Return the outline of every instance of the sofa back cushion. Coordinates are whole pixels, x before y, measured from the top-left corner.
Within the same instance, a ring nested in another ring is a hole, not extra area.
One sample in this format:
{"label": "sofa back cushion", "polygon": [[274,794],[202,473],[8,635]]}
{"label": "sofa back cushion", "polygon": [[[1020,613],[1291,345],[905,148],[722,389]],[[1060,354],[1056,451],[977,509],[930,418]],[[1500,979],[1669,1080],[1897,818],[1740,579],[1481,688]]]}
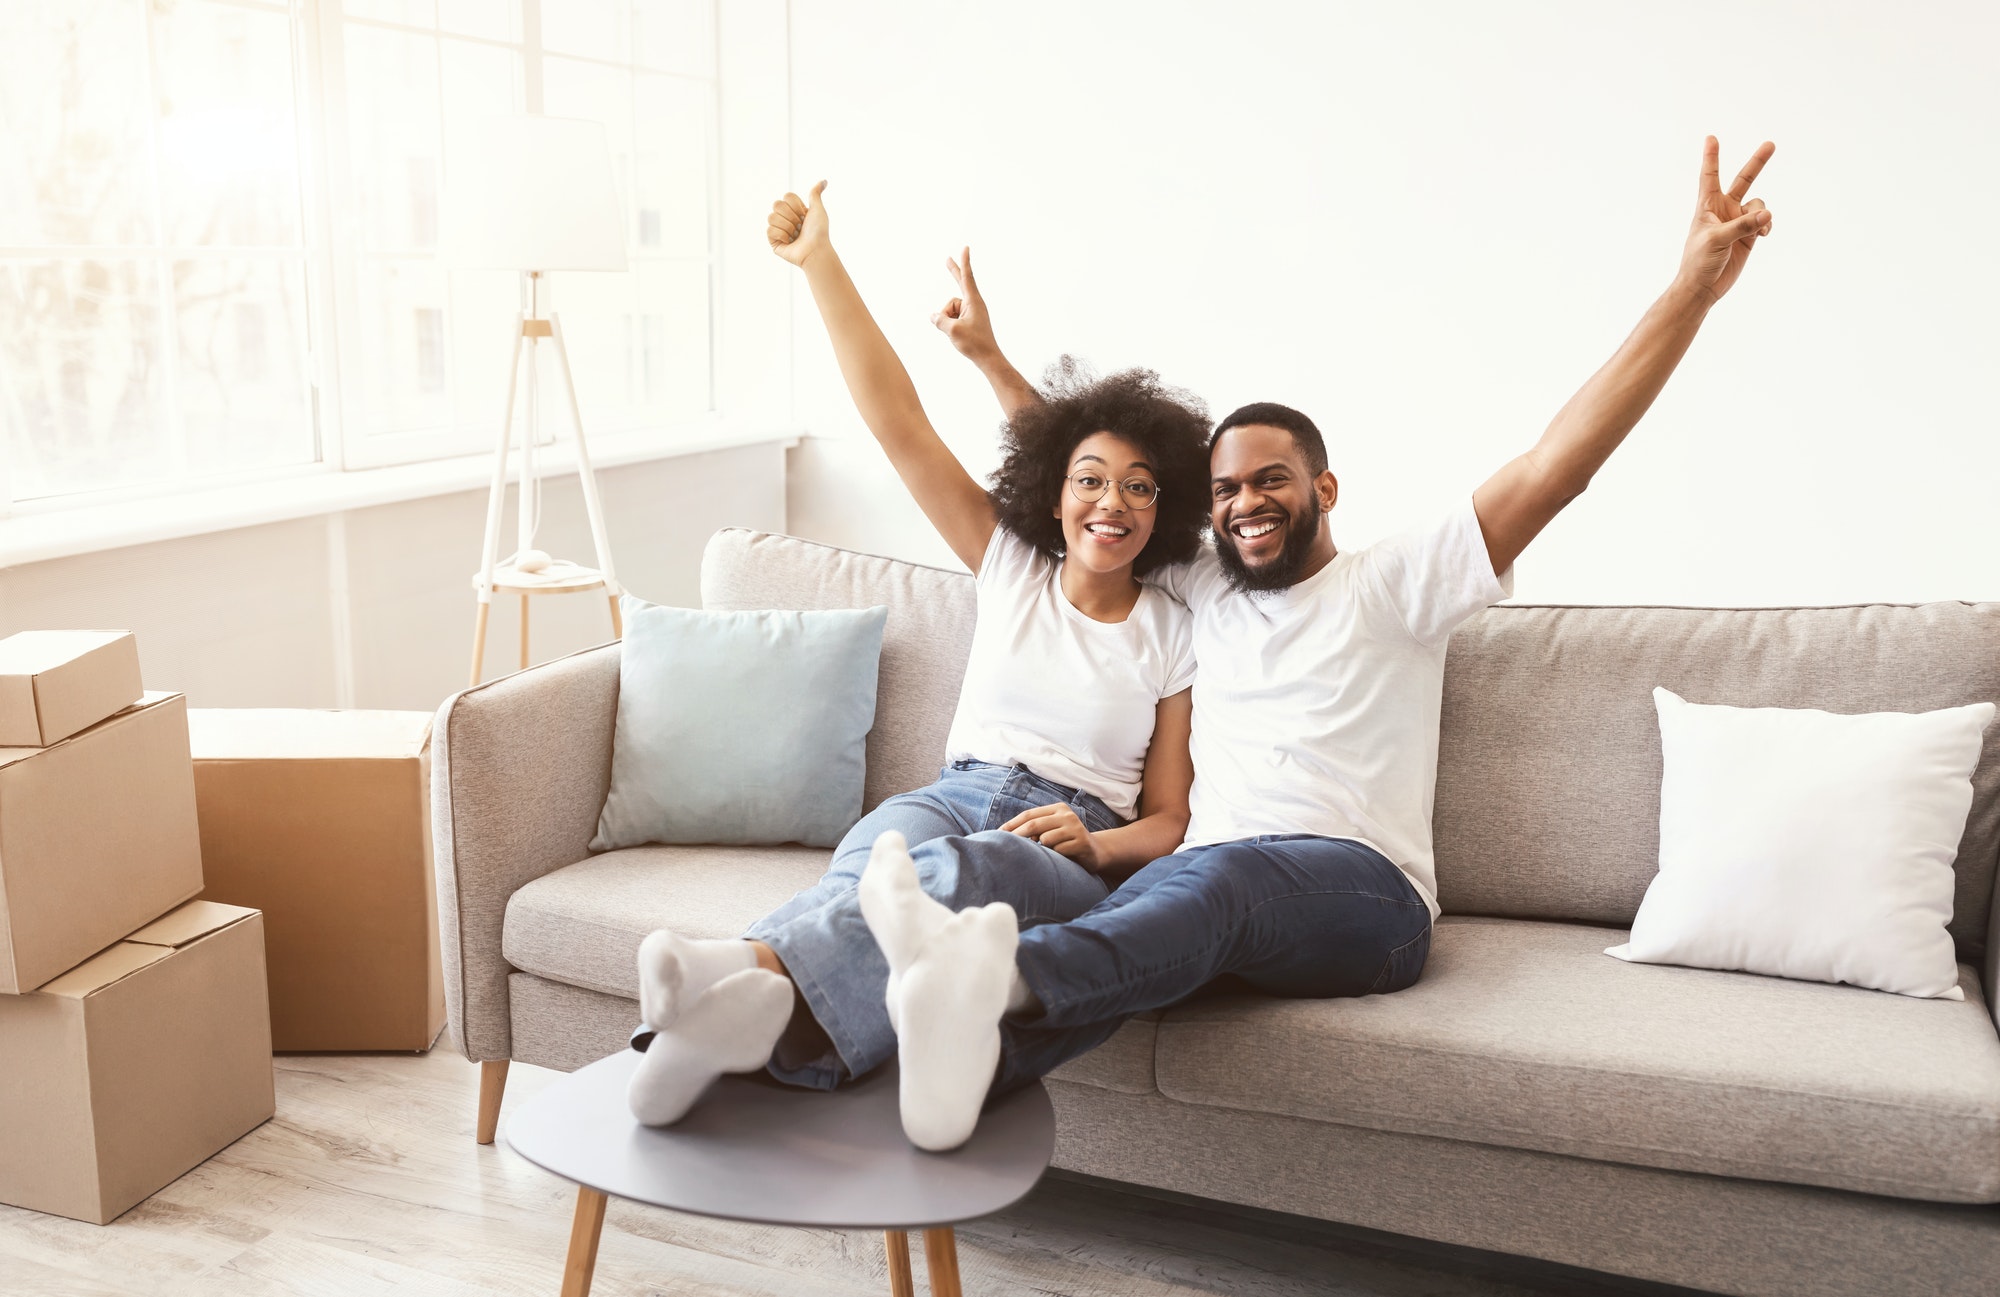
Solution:
{"label": "sofa back cushion", "polygon": [[[1651,691],[1658,684],[1696,703],[1819,708],[1835,712],[1920,711],[2000,699],[2000,604],[1936,604],[1746,610],[1621,607],[1495,607],[1469,620],[1453,637],[1446,663],[1434,833],[1440,904],[1447,913],[1581,921],[1627,928],[1657,868],[1661,750]],[[725,529],[709,540],[701,569],[704,607],[730,610],[888,607],[875,726],[867,740],[866,808],[936,777],[960,687],[975,617],[974,585],[968,575],[743,529]],[[2000,836],[2000,738],[1989,732],[1975,775],[1973,803],[1955,865],[1953,936],[1962,959],[1982,954]]]}
{"label": "sofa back cushion", "polygon": [[864,810],[873,808],[886,797],[933,782],[940,769],[970,647],[976,612],[973,579],[967,574],[858,553],[791,537],[732,528],[716,532],[705,548],[701,573],[702,606],[711,610],[889,608],[881,652],[874,726],[867,735]]}
{"label": "sofa back cushion", "polygon": [[[1573,920],[1628,927],[1657,868],[1662,754],[1651,690],[1660,685],[1695,703],[1823,709],[1831,712],[1923,711],[2000,699],[2000,604],[1943,603],[1744,611],[1634,607],[1495,607],[1468,621],[1452,638],[1446,664],[1434,830],[1439,903],[1447,913]],[[2000,725],[1989,729],[1973,778],[1974,798],[1957,856],[1952,935],[1964,960],[1983,953],[2000,825]]]}

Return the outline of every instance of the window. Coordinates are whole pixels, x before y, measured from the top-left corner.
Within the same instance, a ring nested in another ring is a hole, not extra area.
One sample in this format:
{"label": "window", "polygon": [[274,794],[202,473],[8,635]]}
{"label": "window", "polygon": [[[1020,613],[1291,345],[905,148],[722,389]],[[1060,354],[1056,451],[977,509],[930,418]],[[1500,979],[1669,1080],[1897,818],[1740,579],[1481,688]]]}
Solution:
{"label": "window", "polygon": [[[436,262],[440,194],[456,140],[485,115],[526,111],[591,118],[607,124],[628,231],[628,272],[548,276],[544,303],[562,311],[584,419],[592,432],[673,426],[713,409],[714,183],[718,111],[713,0],[5,0],[0,17],[0,512],[279,473],[363,467],[484,451],[498,436],[513,318],[523,303],[519,277],[507,271],[446,271]],[[543,380],[543,437],[567,423],[551,369]]]}
{"label": "window", "polygon": [[12,0],[0,14],[0,305],[0,416],[4,416],[4,503],[318,461],[320,453],[309,375],[312,343],[302,211],[293,19],[282,4],[190,0],[169,6],[129,0]]}

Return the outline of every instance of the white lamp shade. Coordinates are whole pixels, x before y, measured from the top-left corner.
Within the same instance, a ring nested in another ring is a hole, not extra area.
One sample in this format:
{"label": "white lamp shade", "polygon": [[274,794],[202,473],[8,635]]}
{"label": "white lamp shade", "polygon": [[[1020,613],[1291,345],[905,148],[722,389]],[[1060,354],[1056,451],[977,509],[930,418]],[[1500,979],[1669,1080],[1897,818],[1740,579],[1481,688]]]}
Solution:
{"label": "white lamp shade", "polygon": [[453,268],[494,268],[527,271],[578,270],[622,271],[627,268],[624,214],[616,193],[607,132],[602,122],[528,115],[489,118],[475,124],[448,159],[439,258]]}

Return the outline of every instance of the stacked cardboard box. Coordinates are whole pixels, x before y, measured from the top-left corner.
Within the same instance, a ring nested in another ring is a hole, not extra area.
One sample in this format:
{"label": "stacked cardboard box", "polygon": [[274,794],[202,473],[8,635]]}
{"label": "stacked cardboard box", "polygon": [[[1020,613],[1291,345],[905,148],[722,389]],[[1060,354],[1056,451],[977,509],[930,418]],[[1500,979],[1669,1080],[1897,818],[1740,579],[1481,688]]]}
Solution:
{"label": "stacked cardboard box", "polygon": [[124,632],[25,632],[0,642],[0,1097],[0,1202],[106,1223],[274,1114],[261,916],[256,911],[190,900],[203,886],[185,697],[140,691],[136,645]]}
{"label": "stacked cardboard box", "polygon": [[273,1045],[279,1051],[427,1050],[443,1030],[445,1014],[429,821],[429,712],[195,709],[189,719],[207,899],[260,909],[267,923]]}

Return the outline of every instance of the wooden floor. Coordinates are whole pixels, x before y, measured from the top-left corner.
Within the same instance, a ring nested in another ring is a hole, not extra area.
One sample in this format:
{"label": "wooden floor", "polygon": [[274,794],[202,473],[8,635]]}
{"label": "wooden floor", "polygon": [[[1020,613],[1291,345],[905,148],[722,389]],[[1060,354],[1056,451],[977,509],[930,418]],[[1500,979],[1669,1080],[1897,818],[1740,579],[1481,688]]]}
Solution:
{"label": "wooden floor", "polygon": [[[472,1139],[478,1069],[442,1047],[430,1055],[290,1056],[278,1059],[278,1117],[105,1228],[0,1206],[0,1292],[8,1295],[178,1294],[226,1297],[272,1294],[353,1297],[360,1293],[557,1295],[575,1190],[497,1145],[479,1148]],[[1133,1192],[1102,1182],[1053,1176],[1013,1210],[959,1230],[960,1260],[967,1294],[1045,1293],[1092,1297],[1164,1297],[1223,1293],[1249,1297],[1516,1297],[1677,1291],[1298,1220]],[[748,1226],[611,1203],[593,1292],[601,1297],[888,1294],[880,1235]],[[509,1107],[551,1081],[556,1074],[516,1064],[508,1083]]]}

